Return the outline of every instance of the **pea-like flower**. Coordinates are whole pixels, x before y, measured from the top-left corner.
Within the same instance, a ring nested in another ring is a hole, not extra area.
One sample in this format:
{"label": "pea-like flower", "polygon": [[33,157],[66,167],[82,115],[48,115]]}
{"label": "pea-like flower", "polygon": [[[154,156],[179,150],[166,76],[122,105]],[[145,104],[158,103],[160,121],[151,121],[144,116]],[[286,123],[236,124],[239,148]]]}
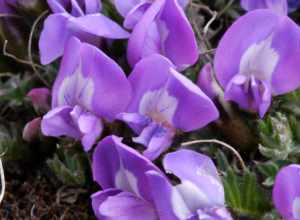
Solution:
{"label": "pea-like flower", "polygon": [[126,113],[121,113],[118,118],[126,122],[139,136],[132,139],[137,143],[139,143],[147,147],[145,154],[149,159],[155,159],[170,146],[177,130],[181,130],[187,132],[195,130],[205,126],[218,118],[219,114],[217,109],[211,100],[201,91],[199,87],[175,70],[173,64],[166,58],[160,55],[156,54],[143,59],[135,67],[129,78],[133,91],[133,96]]}
{"label": "pea-like flower", "polygon": [[154,1],[144,0],[130,0],[126,1],[122,0],[116,0],[115,3],[117,9],[124,18],[124,26],[132,31],[128,44],[127,53],[128,62],[133,66],[141,59],[155,53],[163,55],[172,61],[177,68],[181,70],[186,68],[196,62],[198,57],[198,49],[194,33],[190,24],[179,4],[186,5],[189,1],[184,0],[177,2],[177,0],[158,0]]}
{"label": "pea-like flower", "polygon": [[81,40],[96,45],[100,44],[101,38],[116,39],[125,39],[129,37],[129,34],[116,23],[100,13],[101,4],[99,0],[48,0],[48,3],[54,14],[50,15],[45,21],[43,30],[42,30],[39,42],[41,64],[46,64],[50,63],[62,55],[66,44],[71,36],[75,36]]}
{"label": "pea-like flower", "polygon": [[274,186],[273,191],[273,201],[277,209],[282,216],[284,220],[300,220],[300,189],[299,185],[300,181],[300,165],[293,164],[283,168],[280,170],[276,177]]}
{"label": "pea-like flower", "polygon": [[95,181],[101,186],[103,190],[96,193],[91,196],[93,209],[98,219],[123,220],[127,219],[146,220],[188,220],[201,219],[228,220],[232,219],[229,213],[224,206],[224,190],[216,168],[210,158],[204,155],[188,150],[182,150],[172,153],[166,155],[163,161],[163,165],[166,171],[173,174],[179,178],[181,183],[173,187],[170,180],[153,163],[133,149],[120,142],[122,139],[115,136],[109,136],[102,140],[97,146],[93,156],[93,176]]}
{"label": "pea-like flower", "polygon": [[86,43],[82,43],[76,38],[71,38],[68,44],[61,64],[60,69],[52,90],[52,110],[47,113],[43,118],[41,126],[44,135],[57,137],[63,135],[77,139],[81,139],[82,144],[85,150],[89,150],[101,134],[103,127],[103,120],[110,121],[114,119],[116,114],[124,111],[128,104],[131,96],[131,87],[122,69],[110,58],[97,48]]}
{"label": "pea-like flower", "polygon": [[299,64],[300,62],[300,49],[299,45],[300,39],[300,29],[296,23],[286,16],[279,14],[267,9],[261,9],[252,11],[241,17],[229,28],[221,40],[218,46],[215,57],[214,64],[217,79],[225,91],[225,99],[233,101],[237,103],[243,108],[259,112],[260,116],[263,117],[271,104],[272,95],[275,96],[290,92],[298,88],[300,84]]}

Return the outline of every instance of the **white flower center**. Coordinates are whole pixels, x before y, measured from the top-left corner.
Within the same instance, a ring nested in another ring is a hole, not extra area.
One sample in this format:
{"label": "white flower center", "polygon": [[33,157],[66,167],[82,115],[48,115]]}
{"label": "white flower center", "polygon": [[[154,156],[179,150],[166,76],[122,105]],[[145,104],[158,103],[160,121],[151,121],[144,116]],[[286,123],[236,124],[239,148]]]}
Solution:
{"label": "white flower center", "polygon": [[300,197],[299,197],[295,198],[295,199],[293,203],[293,218],[296,219],[300,219]]}
{"label": "white flower center", "polygon": [[90,110],[90,109],[92,102],[94,91],[94,83],[91,79],[87,78],[84,77],[81,72],[81,67],[79,66],[73,74],[65,78],[61,84],[58,93],[58,105],[61,106],[65,105],[74,106],[79,104],[85,107]]}
{"label": "white flower center", "polygon": [[242,57],[240,62],[239,73],[246,76],[250,78],[251,75],[255,76],[256,79],[270,81],[274,72],[275,69],[279,61],[279,54],[271,47],[272,45],[272,41],[273,37],[271,34],[269,37],[262,41],[258,43],[252,44],[245,52]]}
{"label": "white flower center", "polygon": [[146,92],[141,99],[139,106],[139,113],[143,115],[145,115],[149,117],[154,121],[160,123],[168,125],[172,125],[172,120],[175,113],[178,105],[178,101],[175,97],[171,96],[165,88],[159,88],[161,89]]}

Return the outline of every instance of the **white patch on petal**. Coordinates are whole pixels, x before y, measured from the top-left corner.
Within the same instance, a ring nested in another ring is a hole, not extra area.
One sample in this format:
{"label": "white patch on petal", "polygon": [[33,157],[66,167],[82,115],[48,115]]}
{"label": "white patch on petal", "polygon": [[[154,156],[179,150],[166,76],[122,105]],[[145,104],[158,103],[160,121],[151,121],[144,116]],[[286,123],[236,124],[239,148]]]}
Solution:
{"label": "white patch on petal", "polygon": [[73,74],[65,78],[61,84],[58,93],[58,104],[59,106],[66,105],[74,106],[80,104],[89,109],[91,106],[93,96],[94,92],[94,84],[92,80],[83,76],[81,70],[81,66],[79,66]]}
{"label": "white patch on petal", "polygon": [[126,191],[134,193],[138,196],[141,194],[139,194],[138,185],[138,181],[136,177],[129,171],[123,168],[122,164],[121,167],[119,171],[117,173],[115,177],[115,182],[116,188]]}
{"label": "white patch on petal", "polygon": [[272,45],[273,36],[271,34],[269,37],[262,41],[258,43],[253,44],[246,50],[241,59],[239,73],[245,75],[249,77],[252,75],[254,75],[256,79],[263,80],[267,80],[267,81],[271,80],[272,75],[279,61],[279,54],[271,47]]}
{"label": "white patch on petal", "polygon": [[174,213],[179,220],[184,220],[188,219],[192,216],[192,212],[189,209],[182,196],[179,191],[178,191],[176,187],[173,187],[172,189],[171,200],[172,208]]}
{"label": "white patch on petal", "polygon": [[158,30],[160,35],[161,51],[162,49],[161,53],[164,55],[166,54],[165,49],[165,43],[168,38],[169,34],[170,34],[170,30],[168,28],[166,22],[162,21],[164,20],[159,20],[157,21],[158,25]]}
{"label": "white patch on petal", "polygon": [[143,115],[145,115],[151,118],[155,121],[159,123],[167,123],[170,125],[172,124],[172,120],[175,113],[177,109],[178,103],[177,99],[169,94],[167,90],[164,88],[159,88],[161,89],[146,92],[141,99],[139,106],[139,113]]}
{"label": "white patch on petal", "polygon": [[294,199],[293,206],[293,218],[298,219],[300,219],[300,197],[298,197]]}
{"label": "white patch on petal", "polygon": [[174,213],[180,220],[184,220],[188,219],[194,215],[200,207],[205,207],[206,204],[209,204],[209,199],[203,191],[196,186],[196,185],[189,181],[183,181],[183,182],[175,187],[173,187],[171,198],[172,206]]}

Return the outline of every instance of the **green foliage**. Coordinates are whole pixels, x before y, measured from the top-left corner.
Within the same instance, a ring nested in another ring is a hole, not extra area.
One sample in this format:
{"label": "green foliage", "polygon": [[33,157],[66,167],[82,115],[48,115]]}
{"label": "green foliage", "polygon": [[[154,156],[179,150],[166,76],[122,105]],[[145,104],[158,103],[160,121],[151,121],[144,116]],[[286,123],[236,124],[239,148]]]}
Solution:
{"label": "green foliage", "polygon": [[290,119],[285,115],[281,113],[276,113],[275,116],[269,116],[264,120],[259,122],[259,134],[261,142],[259,149],[262,155],[268,158],[275,160],[283,160],[292,159],[300,156],[300,145],[296,142],[297,138],[295,135],[295,127],[298,125],[293,122],[292,116]]}
{"label": "green foliage", "polygon": [[248,170],[244,171],[243,175],[238,175],[231,167],[223,174],[223,182],[225,191],[226,199],[228,205],[233,211],[239,215],[243,216],[247,216],[255,218],[263,217],[262,216],[266,211],[270,210],[271,205],[267,199],[266,194],[263,190],[258,184],[258,182],[255,173]]}
{"label": "green foliage", "polygon": [[236,172],[236,168],[232,167],[223,152],[219,151],[217,155],[218,166],[221,170],[225,193],[226,203],[229,207],[236,215],[241,216],[245,216],[250,217],[256,219],[262,218],[263,215],[271,210],[271,206],[270,201],[267,196],[267,192],[259,185],[255,172],[248,169],[244,170],[242,173],[237,171]]}
{"label": "green foliage", "polygon": [[86,171],[85,166],[87,162],[86,159],[85,155],[81,152],[72,152],[72,151],[65,148],[59,147],[57,152],[52,159],[47,160],[48,165],[52,171],[56,176],[64,185],[71,186],[83,186],[86,182]]}

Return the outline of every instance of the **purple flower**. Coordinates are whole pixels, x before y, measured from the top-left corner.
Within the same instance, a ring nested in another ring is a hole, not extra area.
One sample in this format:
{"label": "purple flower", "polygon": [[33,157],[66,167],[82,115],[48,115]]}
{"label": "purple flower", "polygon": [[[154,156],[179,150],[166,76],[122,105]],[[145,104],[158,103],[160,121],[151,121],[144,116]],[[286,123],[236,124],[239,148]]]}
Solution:
{"label": "purple flower", "polygon": [[294,90],[298,88],[300,84],[299,64],[300,62],[300,49],[299,45],[300,39],[300,30],[297,24],[287,17],[268,10],[261,9],[248,13],[237,20],[227,31],[221,40],[218,46],[215,57],[214,64],[217,79],[225,91],[225,99],[233,101],[237,103],[243,108],[259,112],[262,118],[270,106],[272,95],[280,95]]}
{"label": "purple flower", "polygon": [[67,45],[58,75],[52,90],[52,110],[46,114],[43,118],[41,126],[44,135],[57,137],[63,135],[77,139],[81,139],[83,145],[85,150],[89,150],[101,134],[103,127],[103,120],[112,121],[118,113],[123,112],[127,106],[131,96],[131,87],[125,75],[120,67],[110,58],[97,48],[86,43],[82,43],[76,38],[71,38]]}
{"label": "purple flower", "polygon": [[172,186],[171,181],[150,161],[131,148],[121,143],[121,139],[114,136],[109,136],[102,140],[98,145],[93,156],[93,172],[94,180],[101,186],[103,190],[96,193],[91,196],[93,209],[98,219],[104,220],[108,219],[113,220],[138,219],[149,220],[163,219],[164,220],[187,220],[201,219],[230,220],[231,216],[224,206],[224,190],[216,169],[211,159],[204,155],[188,150],[181,150],[174,153],[167,154],[163,161],[163,165],[166,171],[175,175],[182,181],[179,185]]}
{"label": "purple flower", "polygon": [[35,88],[31,90],[28,92],[27,97],[29,98],[33,105],[36,110],[47,111],[50,109],[50,92],[48,88]]}
{"label": "purple flower", "polygon": [[241,5],[245,10],[249,11],[259,9],[270,9],[280,14],[286,15],[288,12],[288,5],[287,0],[241,0]]}
{"label": "purple flower", "polygon": [[276,177],[274,186],[273,191],[273,201],[277,209],[282,216],[284,220],[300,220],[300,189],[299,185],[300,181],[300,165],[290,165],[280,170]]}
{"label": "purple flower", "polygon": [[139,136],[133,140],[147,147],[145,154],[149,159],[154,159],[170,146],[177,129],[187,132],[200,128],[217,119],[219,115],[218,111],[211,100],[193,83],[175,70],[174,67],[168,59],[160,55],[156,54],[143,59],[135,67],[129,78],[131,84],[133,89],[133,97],[126,113],[123,113],[118,116],[119,119],[125,121]]}
{"label": "purple flower", "polygon": [[41,60],[42,65],[50,63],[62,55],[66,44],[68,40],[71,36],[76,36],[81,40],[92,44],[99,45],[101,38],[118,39],[128,38],[129,34],[116,23],[100,13],[99,14],[100,6],[99,0],[77,0],[79,1],[73,0],[68,1],[66,0],[48,0],[48,3],[54,13],[45,20],[44,27],[40,36],[39,45]]}
{"label": "purple flower", "polygon": [[[124,26],[129,29],[133,29],[128,43],[127,56],[129,63],[133,66],[141,59],[155,53],[161,54],[171,60],[178,69],[182,70],[195,63],[198,57],[198,50],[196,40],[191,26],[182,9],[176,0],[158,0],[154,1],[140,0],[116,0],[115,3],[116,7],[122,16],[125,17]],[[188,0],[180,1],[183,6],[187,4]]]}
{"label": "purple flower", "polygon": [[216,98],[218,96],[220,88],[218,84],[214,78],[213,72],[213,68],[211,64],[210,63],[206,63],[208,64],[204,65],[198,76],[197,84],[202,90],[206,95],[212,99]]}

